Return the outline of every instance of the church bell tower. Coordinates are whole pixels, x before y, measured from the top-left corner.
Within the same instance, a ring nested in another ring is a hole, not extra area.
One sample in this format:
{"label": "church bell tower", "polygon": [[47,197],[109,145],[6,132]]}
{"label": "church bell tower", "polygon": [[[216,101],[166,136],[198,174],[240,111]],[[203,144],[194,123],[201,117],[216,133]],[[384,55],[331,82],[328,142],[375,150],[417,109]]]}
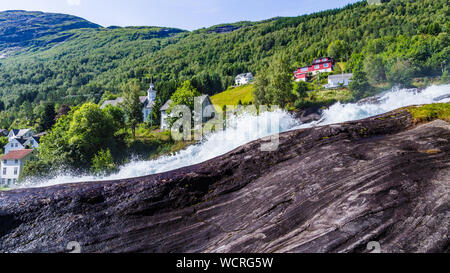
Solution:
{"label": "church bell tower", "polygon": [[148,94],[148,99],[149,103],[151,102],[155,102],[156,98],[156,90],[154,90],[154,88],[153,79],[150,84],[150,87],[147,92]]}

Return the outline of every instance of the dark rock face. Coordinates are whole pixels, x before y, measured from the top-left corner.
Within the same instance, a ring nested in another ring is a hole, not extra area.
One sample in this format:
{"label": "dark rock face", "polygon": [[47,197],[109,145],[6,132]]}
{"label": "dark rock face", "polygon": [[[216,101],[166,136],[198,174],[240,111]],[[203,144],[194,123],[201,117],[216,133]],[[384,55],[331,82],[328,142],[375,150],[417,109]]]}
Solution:
{"label": "dark rock face", "polygon": [[315,121],[319,121],[322,117],[322,109],[319,107],[313,107],[298,111],[297,111],[293,113],[296,119],[300,120],[303,123],[309,123]]}
{"label": "dark rock face", "polygon": [[214,28],[214,29],[207,31],[207,33],[220,33],[218,34],[228,33],[232,32],[241,28],[241,26],[227,25],[223,26],[219,26]]}
{"label": "dark rock face", "polygon": [[280,148],[274,152],[260,152],[260,145],[267,140],[259,140],[241,147],[225,155],[201,164],[166,173],[128,180],[64,185],[47,188],[26,189],[0,193],[0,251],[5,252],[64,252],[69,241],[80,242],[82,252],[365,252],[368,241],[379,241],[382,252],[449,252],[450,126],[447,122],[439,120],[415,127],[408,111],[402,110],[365,120],[284,133],[280,137]]}

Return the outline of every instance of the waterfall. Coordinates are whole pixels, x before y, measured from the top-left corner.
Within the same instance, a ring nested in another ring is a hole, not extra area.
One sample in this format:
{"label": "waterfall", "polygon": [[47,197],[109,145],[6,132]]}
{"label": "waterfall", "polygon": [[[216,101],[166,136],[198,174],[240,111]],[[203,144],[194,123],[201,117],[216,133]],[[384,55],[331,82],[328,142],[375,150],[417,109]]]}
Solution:
{"label": "waterfall", "polygon": [[[216,132],[206,136],[202,141],[183,150],[173,155],[164,156],[154,160],[144,161],[134,161],[121,167],[119,172],[106,177],[84,176],[78,176],[68,173],[63,173],[55,177],[41,181],[31,179],[15,187],[38,187],[69,183],[95,181],[114,180],[137,177],[169,171],[203,162],[224,154],[251,141],[278,133],[297,129],[362,119],[391,111],[406,106],[420,104],[428,104],[438,102],[450,102],[450,85],[430,86],[422,91],[415,90],[394,88],[364,103],[353,103],[343,104],[338,102],[323,112],[321,121],[305,124],[301,124],[287,112],[280,110],[262,113],[258,116],[251,114],[245,114],[231,118],[225,131]],[[269,120],[278,120],[278,129],[267,125]]]}

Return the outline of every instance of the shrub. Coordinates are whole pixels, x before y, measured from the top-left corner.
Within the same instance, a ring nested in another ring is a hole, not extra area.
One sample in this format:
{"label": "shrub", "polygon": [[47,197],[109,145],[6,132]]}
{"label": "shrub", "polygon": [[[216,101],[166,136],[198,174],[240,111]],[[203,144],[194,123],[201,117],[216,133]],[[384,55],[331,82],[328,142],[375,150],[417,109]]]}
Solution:
{"label": "shrub", "polygon": [[98,175],[108,175],[110,174],[118,171],[118,169],[116,165],[109,149],[105,150],[101,150],[96,154],[92,160],[91,169],[90,169],[93,174]]}

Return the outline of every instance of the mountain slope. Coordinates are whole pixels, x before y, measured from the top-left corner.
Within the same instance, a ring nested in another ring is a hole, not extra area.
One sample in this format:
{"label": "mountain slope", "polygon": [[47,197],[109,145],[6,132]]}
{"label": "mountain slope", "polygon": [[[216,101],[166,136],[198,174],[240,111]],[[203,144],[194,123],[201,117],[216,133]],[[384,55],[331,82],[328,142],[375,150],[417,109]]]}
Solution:
{"label": "mountain slope", "polygon": [[0,13],[0,51],[6,48],[17,47],[28,47],[30,46],[41,47],[66,40],[71,36],[67,31],[75,29],[90,28],[100,28],[100,26],[78,17],[69,15],[39,12],[19,11],[5,11]]}

